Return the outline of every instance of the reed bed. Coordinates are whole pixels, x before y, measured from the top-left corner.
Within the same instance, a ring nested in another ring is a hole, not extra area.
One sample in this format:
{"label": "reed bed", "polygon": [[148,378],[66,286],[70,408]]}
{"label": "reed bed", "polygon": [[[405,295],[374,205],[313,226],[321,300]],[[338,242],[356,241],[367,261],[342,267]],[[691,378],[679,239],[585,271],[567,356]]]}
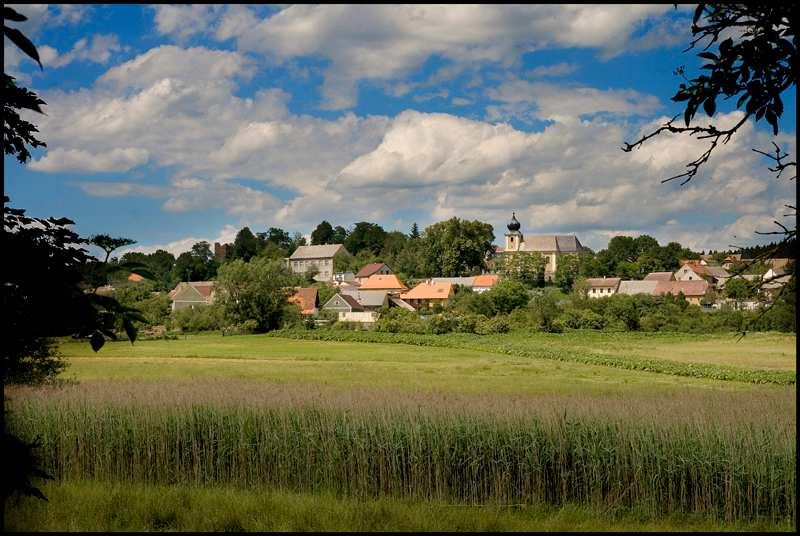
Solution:
{"label": "reed bed", "polygon": [[425,407],[347,404],[327,408],[322,404],[213,404],[191,400],[178,404],[117,403],[98,404],[76,396],[14,396],[10,423],[24,438],[39,438],[47,470],[60,480],[91,480],[155,484],[222,485],[303,492],[326,492],[359,498],[387,497],[447,501],[464,504],[583,504],[605,510],[630,507],[652,514],[699,513],[730,522],[761,518],[795,524],[796,445],[793,427],[764,425],[748,422],[735,425],[680,419],[616,419],[589,412],[507,412],[499,419],[494,414],[447,408],[432,411]]}

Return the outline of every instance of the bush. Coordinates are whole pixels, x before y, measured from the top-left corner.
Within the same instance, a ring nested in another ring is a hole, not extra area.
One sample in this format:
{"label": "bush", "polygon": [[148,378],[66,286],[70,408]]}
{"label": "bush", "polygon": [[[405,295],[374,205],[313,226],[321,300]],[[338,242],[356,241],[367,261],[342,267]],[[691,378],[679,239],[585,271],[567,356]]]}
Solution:
{"label": "bush", "polygon": [[426,322],[426,332],[434,334],[444,334],[453,331],[454,323],[452,319],[443,314],[436,314],[430,316]]}
{"label": "bush", "polygon": [[255,332],[258,326],[257,322],[253,320],[247,320],[238,324],[233,324],[222,328],[222,336],[238,335],[251,334]]}
{"label": "bush", "polygon": [[216,304],[211,305],[201,306],[192,309],[190,308],[173,311],[169,321],[172,329],[177,329],[184,332],[195,332],[219,330],[223,328],[223,315],[222,308]]}
{"label": "bush", "polygon": [[490,319],[484,319],[478,322],[475,329],[475,333],[483,335],[496,334],[500,334],[509,332],[511,328],[511,323],[507,317],[499,315]]}
{"label": "bush", "polygon": [[421,320],[416,312],[400,308],[393,308],[389,309],[384,309],[375,325],[375,330],[380,332],[397,333],[425,333],[426,329],[425,323]]}

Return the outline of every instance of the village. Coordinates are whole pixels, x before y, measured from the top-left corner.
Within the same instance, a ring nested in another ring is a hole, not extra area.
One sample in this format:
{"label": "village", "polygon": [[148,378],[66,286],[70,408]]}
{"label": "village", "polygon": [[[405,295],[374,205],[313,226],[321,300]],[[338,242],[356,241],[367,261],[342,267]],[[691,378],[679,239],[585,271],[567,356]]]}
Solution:
{"label": "village", "polygon": [[[342,256],[352,257],[343,244],[299,245],[284,263],[295,274],[313,274],[313,281],[333,287],[333,295],[321,302],[319,285],[289,289],[289,302],[297,304],[302,316],[316,319],[317,324],[326,324],[323,312],[335,312],[338,322],[350,322],[368,326],[376,322],[384,308],[400,308],[424,315],[442,311],[451,304],[456,294],[464,289],[476,293],[488,292],[503,279],[504,274],[488,272],[472,276],[450,277],[434,277],[402,281],[385,262],[368,263],[356,271],[334,272],[335,258]],[[682,298],[690,304],[700,306],[703,311],[713,311],[726,307],[745,310],[754,310],[772,303],[777,292],[791,279],[792,258],[766,258],[767,271],[761,274],[745,273],[754,260],[742,258],[741,254],[728,254],[721,263],[712,256],[703,254],[699,259],[681,259],[678,270],[651,272],[638,280],[615,277],[587,277],[574,283],[588,298],[599,299],[617,295],[673,296]],[[550,283],[563,256],[576,255],[585,249],[575,235],[522,235],[519,222],[513,213],[505,234],[505,246],[495,246],[495,260],[538,252],[544,258],[544,279]],[[169,294],[173,311],[213,304],[216,296],[214,281],[180,282]],[[747,296],[726,293],[726,284],[737,280],[758,286],[758,292]],[[217,243],[214,248],[217,255],[224,254],[226,247]]]}

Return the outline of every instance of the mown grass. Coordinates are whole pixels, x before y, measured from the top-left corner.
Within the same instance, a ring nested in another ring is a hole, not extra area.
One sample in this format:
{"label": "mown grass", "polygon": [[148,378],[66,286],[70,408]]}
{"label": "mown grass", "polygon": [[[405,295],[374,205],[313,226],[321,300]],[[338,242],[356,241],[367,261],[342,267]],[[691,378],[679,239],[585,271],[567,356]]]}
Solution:
{"label": "mown grass", "polygon": [[795,435],[786,427],[752,424],[730,427],[709,422],[692,424],[658,420],[614,420],[567,415],[544,418],[510,414],[502,418],[466,412],[431,412],[406,408],[327,409],[314,407],[273,407],[192,405],[168,407],[138,404],[102,406],[30,397],[13,401],[11,425],[23,438],[40,438],[45,468],[58,479],[202,486],[232,485],[244,488],[285,489],[300,492],[326,492],[366,500],[384,497],[475,504],[493,503],[561,506],[574,503],[593,508],[634,508],[653,517],[674,514],[700,514],[729,522],[766,518],[773,523],[795,523]]}
{"label": "mown grass", "polygon": [[678,376],[761,384],[792,385],[796,384],[796,372],[790,371],[750,369],[717,364],[654,358],[647,358],[607,353],[600,353],[562,348],[554,349],[532,344],[528,338],[501,336],[487,337],[469,334],[455,334],[437,335],[364,331],[314,330],[293,329],[273,332],[267,336],[309,340],[402,344],[433,347],[484,351],[514,356],[590,365],[594,365]]}
{"label": "mown grass", "polygon": [[172,486],[75,481],[46,484],[43,489],[50,500],[46,502],[28,499],[7,504],[5,515],[6,529],[10,531],[182,531],[186,532],[221,531],[547,531],[749,531],[771,532],[792,530],[791,524],[765,521],[724,523],[699,515],[674,514],[655,519],[636,510],[621,508],[599,510],[573,504],[558,507],[536,506],[456,505],[438,501],[415,501],[386,498],[364,501],[323,493],[308,494],[285,491],[245,490],[227,487]]}

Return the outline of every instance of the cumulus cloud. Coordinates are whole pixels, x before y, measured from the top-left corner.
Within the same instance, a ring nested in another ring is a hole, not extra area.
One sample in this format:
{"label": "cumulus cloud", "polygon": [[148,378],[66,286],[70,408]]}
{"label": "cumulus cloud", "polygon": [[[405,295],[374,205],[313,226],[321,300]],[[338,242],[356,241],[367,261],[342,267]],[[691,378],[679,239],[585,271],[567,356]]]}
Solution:
{"label": "cumulus cloud", "polygon": [[528,75],[533,78],[546,77],[559,77],[574,73],[580,68],[578,64],[566,62],[561,62],[556,64],[539,66],[529,71]]}
{"label": "cumulus cloud", "polygon": [[124,172],[146,163],[150,157],[148,151],[140,148],[121,148],[113,149],[107,152],[95,153],[79,149],[71,149],[57,148],[47,152],[42,158],[31,162],[30,168],[37,171],[51,172],[70,171],[101,172],[107,172],[111,171]]}
{"label": "cumulus cloud", "polygon": [[518,119],[525,118],[531,119],[564,120],[569,118],[603,113],[626,116],[651,114],[661,106],[657,97],[629,89],[625,90],[601,90],[596,88],[520,80],[510,80],[488,91],[487,96],[493,100],[502,104],[487,107],[487,116],[489,120],[499,120],[513,117]]}
{"label": "cumulus cloud", "polygon": [[91,39],[83,38],[77,41],[71,50],[63,54],[59,54],[57,50],[52,47],[45,45],[39,48],[40,57],[44,66],[52,68],[58,68],[63,67],[75,61],[86,61],[94,63],[103,64],[107,63],[111,58],[113,53],[123,50],[116,35],[112,34],[105,35],[101,34],[94,34]]}
{"label": "cumulus cloud", "polygon": [[550,47],[586,47],[615,52],[625,46],[642,23],[661,16],[671,8],[666,5],[447,5],[292,5],[269,17],[259,17],[248,7],[231,5],[215,28],[209,21],[211,9],[192,6],[171,6],[157,9],[157,25],[160,31],[182,39],[204,28],[221,40],[235,39],[239,50],[257,52],[279,62],[301,57],[321,56],[330,60],[323,87],[324,108],[342,109],[354,106],[358,83],[362,80],[393,80],[406,75],[433,55],[451,60],[459,70],[463,65],[487,62],[508,65],[517,61],[523,52]]}

